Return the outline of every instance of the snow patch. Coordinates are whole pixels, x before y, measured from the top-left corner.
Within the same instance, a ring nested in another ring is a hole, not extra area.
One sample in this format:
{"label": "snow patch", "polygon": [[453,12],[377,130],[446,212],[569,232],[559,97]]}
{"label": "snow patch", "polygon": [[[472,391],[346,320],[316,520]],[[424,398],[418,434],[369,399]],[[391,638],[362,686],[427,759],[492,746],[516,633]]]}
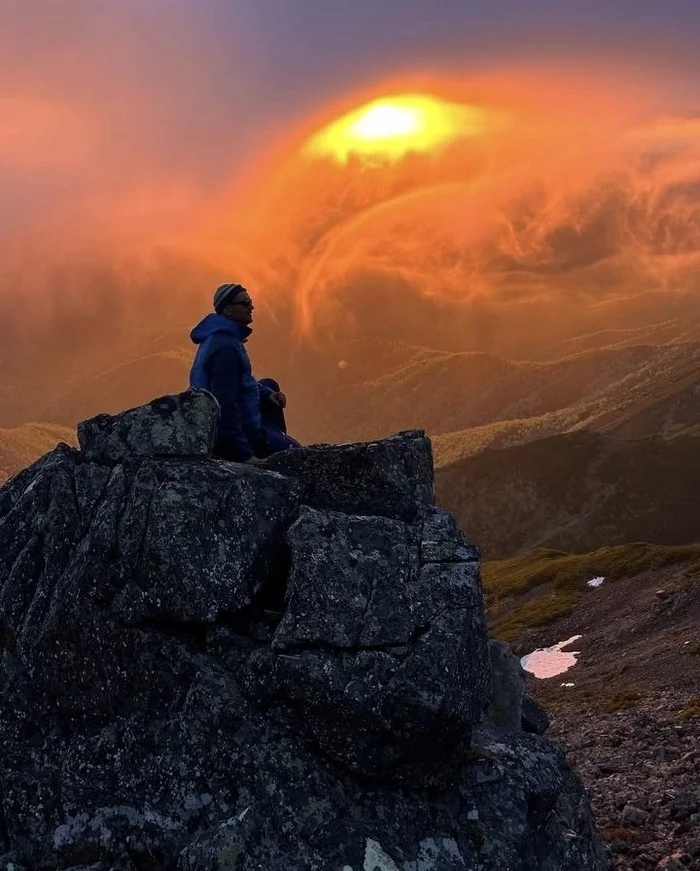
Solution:
{"label": "snow patch", "polygon": [[587,583],[587,586],[593,588],[597,588],[601,586],[605,581],[605,577],[601,576],[590,579]]}
{"label": "snow patch", "polygon": [[521,664],[524,669],[539,678],[544,679],[556,676],[565,672],[575,665],[580,651],[566,651],[562,650],[581,638],[580,634],[547,648],[540,648],[521,658]]}

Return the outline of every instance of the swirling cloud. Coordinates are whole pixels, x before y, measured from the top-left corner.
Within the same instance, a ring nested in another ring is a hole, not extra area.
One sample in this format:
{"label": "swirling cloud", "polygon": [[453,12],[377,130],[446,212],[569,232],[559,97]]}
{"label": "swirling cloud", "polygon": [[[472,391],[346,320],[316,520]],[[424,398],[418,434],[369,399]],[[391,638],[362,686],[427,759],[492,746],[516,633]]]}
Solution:
{"label": "swirling cloud", "polygon": [[373,294],[401,285],[401,293],[417,298],[517,306],[569,301],[594,304],[663,289],[675,293],[695,293],[700,275],[700,122],[657,85],[640,79],[614,90],[597,76],[553,70],[535,75],[526,73],[430,82],[430,91],[388,89],[343,105],[335,119],[332,112],[312,130],[306,121],[301,132],[280,151],[260,182],[246,192],[245,225],[231,231],[261,287],[276,295],[292,292],[301,329],[309,331],[319,317],[342,314],[344,300],[371,286]]}

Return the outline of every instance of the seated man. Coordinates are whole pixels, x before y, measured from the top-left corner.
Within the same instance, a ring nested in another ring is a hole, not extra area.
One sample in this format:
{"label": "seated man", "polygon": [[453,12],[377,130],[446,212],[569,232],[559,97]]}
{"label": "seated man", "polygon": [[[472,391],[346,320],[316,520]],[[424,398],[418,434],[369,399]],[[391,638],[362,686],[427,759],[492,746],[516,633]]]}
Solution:
{"label": "seated man", "polygon": [[277,382],[271,379],[255,380],[245,344],[252,331],[251,326],[254,307],[247,290],[241,285],[232,283],[219,286],[214,295],[214,313],[208,315],[191,331],[191,339],[198,347],[190,376],[190,387],[207,390],[213,394],[221,406],[221,412],[214,452],[220,458],[240,462],[249,462],[286,449],[299,447],[299,443],[287,435],[284,414],[286,399]]}

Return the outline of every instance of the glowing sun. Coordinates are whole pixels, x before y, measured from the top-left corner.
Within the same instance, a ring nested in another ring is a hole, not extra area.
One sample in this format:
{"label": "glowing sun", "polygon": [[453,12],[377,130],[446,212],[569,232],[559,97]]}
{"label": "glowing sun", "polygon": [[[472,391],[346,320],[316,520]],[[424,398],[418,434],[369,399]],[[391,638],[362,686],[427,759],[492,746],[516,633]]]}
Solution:
{"label": "glowing sun", "polygon": [[405,95],[378,99],[362,106],[327,126],[309,139],[304,150],[311,154],[331,156],[340,162],[346,162],[351,154],[363,156],[377,156],[385,159],[396,160],[411,151],[429,152],[457,138],[476,135],[484,129],[484,112],[477,108],[450,102],[428,95]]}

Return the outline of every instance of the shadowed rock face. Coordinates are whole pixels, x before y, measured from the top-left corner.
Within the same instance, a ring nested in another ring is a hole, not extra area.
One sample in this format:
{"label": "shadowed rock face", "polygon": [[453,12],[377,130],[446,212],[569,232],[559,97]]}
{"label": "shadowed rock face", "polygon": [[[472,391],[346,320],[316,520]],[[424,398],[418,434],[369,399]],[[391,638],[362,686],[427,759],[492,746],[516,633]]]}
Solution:
{"label": "shadowed rock face", "polygon": [[450,516],[433,506],[430,446],[421,433],[409,432],[377,444],[306,448],[257,468],[215,461],[202,454],[218,412],[210,396],[190,392],[82,426],[82,452],[62,445],[0,489],[0,869],[110,869],[408,871],[448,871],[452,869],[597,871],[608,868],[582,791],[557,747],[538,736],[488,725],[482,716],[498,687],[491,686],[477,550],[463,539]]}
{"label": "shadowed rock face", "polygon": [[491,640],[489,646],[491,673],[491,698],[487,718],[493,725],[511,731],[517,731],[522,727],[525,684],[525,674],[519,658],[515,656],[508,645],[501,641]]}
{"label": "shadowed rock face", "polygon": [[422,431],[413,430],[375,442],[346,445],[326,445],[312,446],[300,451],[288,451],[273,456],[266,461],[266,467],[299,480],[303,486],[304,502],[318,508],[363,515],[383,516],[411,522],[418,516],[424,506],[434,504],[433,464],[431,444]]}
{"label": "shadowed rock face", "polygon": [[[441,773],[442,763],[459,747],[467,747],[472,725],[478,721],[488,697],[488,666],[478,562],[424,563],[420,557],[424,523],[410,525],[385,518],[352,516],[304,508],[287,535],[292,561],[285,611],[270,646],[251,658],[248,688],[260,702],[272,698],[304,712],[304,724],[321,749],[340,764],[368,778],[414,782]],[[436,509],[425,510],[431,518]]]}

